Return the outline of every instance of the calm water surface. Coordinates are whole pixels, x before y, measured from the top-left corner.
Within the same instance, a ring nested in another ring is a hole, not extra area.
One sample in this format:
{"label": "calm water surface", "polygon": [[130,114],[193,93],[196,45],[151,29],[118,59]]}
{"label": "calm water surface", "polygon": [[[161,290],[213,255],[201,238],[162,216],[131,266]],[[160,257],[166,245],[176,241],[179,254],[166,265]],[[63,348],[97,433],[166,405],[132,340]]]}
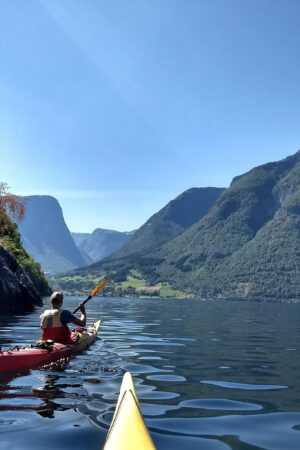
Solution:
{"label": "calm water surface", "polygon": [[[195,300],[94,298],[87,305],[88,323],[101,319],[102,324],[98,340],[85,352],[65,362],[63,367],[54,364],[41,370],[26,371],[14,377],[0,376],[0,448],[7,450],[83,449],[88,450],[101,449],[112,417],[123,374],[128,370],[132,373],[147,425],[158,449],[212,450],[221,449],[263,449],[300,450],[300,364],[299,360],[300,320],[300,305],[290,305],[211,301],[203,302]],[[39,336],[38,319],[42,309],[28,315],[9,317],[0,316],[0,344],[4,347],[33,343]],[[74,309],[80,298],[70,297],[65,300],[65,308]]]}

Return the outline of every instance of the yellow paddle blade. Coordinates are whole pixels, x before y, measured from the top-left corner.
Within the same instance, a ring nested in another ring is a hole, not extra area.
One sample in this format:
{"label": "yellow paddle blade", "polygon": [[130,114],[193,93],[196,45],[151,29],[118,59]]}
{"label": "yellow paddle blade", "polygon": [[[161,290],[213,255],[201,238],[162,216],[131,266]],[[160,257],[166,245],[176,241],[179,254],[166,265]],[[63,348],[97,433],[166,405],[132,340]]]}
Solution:
{"label": "yellow paddle blade", "polygon": [[110,280],[108,279],[106,280],[105,280],[98,285],[92,292],[90,296],[91,297],[92,297],[100,291]]}

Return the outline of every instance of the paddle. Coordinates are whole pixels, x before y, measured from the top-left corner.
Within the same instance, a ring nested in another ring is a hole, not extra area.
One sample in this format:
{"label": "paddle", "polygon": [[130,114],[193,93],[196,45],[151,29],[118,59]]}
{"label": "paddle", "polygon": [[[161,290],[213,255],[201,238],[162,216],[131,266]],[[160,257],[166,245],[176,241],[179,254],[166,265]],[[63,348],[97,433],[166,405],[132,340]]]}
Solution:
{"label": "paddle", "polygon": [[[111,280],[107,279],[102,282],[93,290],[91,294],[83,303],[84,304],[86,303],[96,294]],[[74,315],[80,308],[79,305],[73,312]]]}

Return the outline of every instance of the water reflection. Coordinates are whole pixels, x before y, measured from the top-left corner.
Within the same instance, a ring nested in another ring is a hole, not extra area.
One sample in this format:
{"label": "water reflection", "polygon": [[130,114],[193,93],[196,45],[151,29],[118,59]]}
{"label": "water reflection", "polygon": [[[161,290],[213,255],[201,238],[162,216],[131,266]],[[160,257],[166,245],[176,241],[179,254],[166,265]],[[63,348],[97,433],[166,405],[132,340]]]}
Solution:
{"label": "water reflection", "polygon": [[[100,337],[91,348],[62,364],[47,366],[42,369],[22,372],[17,375],[0,375],[0,431],[7,448],[47,448],[48,443],[58,448],[89,449],[100,448],[112,417],[124,371],[129,370],[133,375],[144,415],[158,449],[224,449],[230,448],[247,450],[261,448],[296,450],[295,443],[300,442],[298,397],[300,392],[298,346],[300,336],[299,317],[300,305],[276,305],[168,300],[108,299],[99,298],[89,304],[88,315],[90,321],[102,319]],[[38,321],[39,310],[29,315],[10,318],[0,317],[0,345],[11,345],[34,342],[39,336]],[[16,424],[31,438],[20,446],[15,431]],[[78,302],[78,298],[68,298],[65,305],[71,310]],[[43,446],[38,446],[42,432]],[[31,430],[38,425],[40,433]],[[55,427],[55,438],[53,442],[53,427]],[[75,429],[77,438],[72,437]]]}

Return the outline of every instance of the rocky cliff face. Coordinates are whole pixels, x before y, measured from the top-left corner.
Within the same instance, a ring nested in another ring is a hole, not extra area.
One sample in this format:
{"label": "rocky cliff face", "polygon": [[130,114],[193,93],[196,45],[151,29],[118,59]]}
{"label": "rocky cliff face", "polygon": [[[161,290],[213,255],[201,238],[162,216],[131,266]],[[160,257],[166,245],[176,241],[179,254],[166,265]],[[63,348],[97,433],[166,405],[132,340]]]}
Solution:
{"label": "rocky cliff face", "polygon": [[74,242],[64,220],[62,210],[57,200],[50,196],[27,196],[27,201],[25,218],[19,226],[19,231],[21,235],[23,246],[34,259],[39,262],[45,272],[52,273],[62,272],[86,265],[86,262]]}
{"label": "rocky cliff face", "polygon": [[42,306],[42,301],[34,287],[29,277],[25,273],[14,257],[0,244],[0,312],[8,312],[17,311],[19,312],[31,310],[35,306]]}

